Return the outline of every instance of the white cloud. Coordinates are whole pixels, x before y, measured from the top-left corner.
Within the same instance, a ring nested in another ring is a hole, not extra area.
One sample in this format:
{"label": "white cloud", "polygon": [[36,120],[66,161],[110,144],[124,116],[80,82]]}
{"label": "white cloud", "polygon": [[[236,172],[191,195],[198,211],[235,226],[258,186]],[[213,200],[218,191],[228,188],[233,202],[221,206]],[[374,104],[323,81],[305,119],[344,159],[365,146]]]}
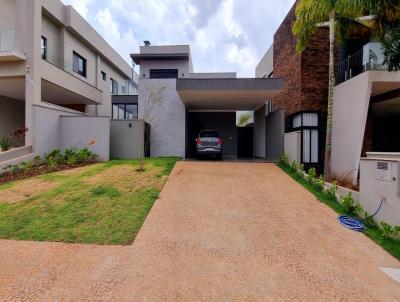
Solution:
{"label": "white cloud", "polygon": [[150,40],[153,45],[174,44],[190,44],[195,72],[220,71],[237,71],[239,76],[253,76],[256,65],[272,42],[274,33],[295,0],[190,0],[115,0],[111,1],[103,0],[62,0],[66,3],[72,4],[119,53],[129,62],[129,54],[138,50],[139,43],[144,40]]}
{"label": "white cloud", "polygon": [[75,10],[81,14],[84,18],[86,18],[89,10],[89,8],[88,8],[91,3],[93,3],[93,0],[64,0],[62,1],[66,4],[69,4],[73,6]]}

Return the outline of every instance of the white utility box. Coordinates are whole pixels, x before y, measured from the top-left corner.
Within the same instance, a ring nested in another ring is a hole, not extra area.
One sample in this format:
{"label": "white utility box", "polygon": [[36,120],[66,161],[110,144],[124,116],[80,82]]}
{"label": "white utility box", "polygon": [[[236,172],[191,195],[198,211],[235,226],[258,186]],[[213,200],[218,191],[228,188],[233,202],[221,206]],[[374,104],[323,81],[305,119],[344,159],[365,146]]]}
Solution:
{"label": "white utility box", "polygon": [[381,208],[375,218],[378,222],[384,221],[394,226],[396,225],[400,225],[400,153],[389,153],[369,152],[366,158],[362,158],[360,164],[360,202],[363,207],[369,214],[373,214],[378,208],[381,200],[384,200]]}

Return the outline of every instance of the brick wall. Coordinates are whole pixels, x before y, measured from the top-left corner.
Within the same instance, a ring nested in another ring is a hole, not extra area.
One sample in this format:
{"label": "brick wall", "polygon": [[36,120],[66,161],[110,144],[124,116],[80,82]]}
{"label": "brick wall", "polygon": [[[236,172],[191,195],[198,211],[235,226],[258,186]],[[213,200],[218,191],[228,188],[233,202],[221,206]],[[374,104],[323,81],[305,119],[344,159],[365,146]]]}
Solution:
{"label": "brick wall", "polygon": [[305,110],[317,110],[322,112],[323,120],[326,114],[327,107],[329,59],[329,30],[326,28],[319,28],[310,42],[306,50],[300,54],[296,51],[296,40],[292,33],[292,26],[295,20],[295,6],[293,6],[274,36],[274,77],[281,77],[285,79],[285,85],[283,90],[274,100],[274,110],[281,108],[285,108],[286,122],[288,128],[288,116],[294,113]]}
{"label": "brick wall", "polygon": [[288,14],[277,31],[274,36],[274,77],[285,78],[285,84],[283,90],[274,100],[274,106],[273,110],[276,110],[280,108],[285,108],[286,116],[301,110],[301,58],[295,49],[296,41],[292,33],[292,25],[295,20],[295,7],[293,7]]}

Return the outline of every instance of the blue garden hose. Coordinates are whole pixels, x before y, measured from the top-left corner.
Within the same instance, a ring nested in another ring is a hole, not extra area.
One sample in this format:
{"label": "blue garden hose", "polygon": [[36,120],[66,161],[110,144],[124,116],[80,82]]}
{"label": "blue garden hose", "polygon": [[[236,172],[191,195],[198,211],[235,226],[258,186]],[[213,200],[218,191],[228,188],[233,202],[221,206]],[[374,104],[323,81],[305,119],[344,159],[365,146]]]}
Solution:
{"label": "blue garden hose", "polygon": [[[351,217],[343,215],[337,218],[340,223],[345,227],[352,230],[361,232],[365,230],[365,228],[364,224],[361,220]],[[373,217],[377,215],[377,214],[380,210],[383,203],[384,199],[382,199],[378,208],[375,212],[371,217]]]}
{"label": "blue garden hose", "polygon": [[365,228],[364,224],[361,220],[351,217],[343,215],[337,218],[340,223],[345,227],[352,230],[361,232],[365,230]]}

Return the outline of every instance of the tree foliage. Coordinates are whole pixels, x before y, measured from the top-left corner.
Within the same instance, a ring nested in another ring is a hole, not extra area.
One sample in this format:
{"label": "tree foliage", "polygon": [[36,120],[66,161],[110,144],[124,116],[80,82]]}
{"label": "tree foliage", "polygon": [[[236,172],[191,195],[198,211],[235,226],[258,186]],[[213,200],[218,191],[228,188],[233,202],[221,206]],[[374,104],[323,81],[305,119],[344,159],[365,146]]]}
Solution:
{"label": "tree foliage", "polygon": [[296,20],[293,26],[293,32],[297,39],[297,50],[301,53],[307,46],[309,41],[319,26],[327,22],[331,12],[335,12],[335,18],[336,36],[339,40],[343,40],[349,32],[370,30],[382,44],[387,65],[389,70],[400,70],[400,0],[300,0],[296,8]]}

